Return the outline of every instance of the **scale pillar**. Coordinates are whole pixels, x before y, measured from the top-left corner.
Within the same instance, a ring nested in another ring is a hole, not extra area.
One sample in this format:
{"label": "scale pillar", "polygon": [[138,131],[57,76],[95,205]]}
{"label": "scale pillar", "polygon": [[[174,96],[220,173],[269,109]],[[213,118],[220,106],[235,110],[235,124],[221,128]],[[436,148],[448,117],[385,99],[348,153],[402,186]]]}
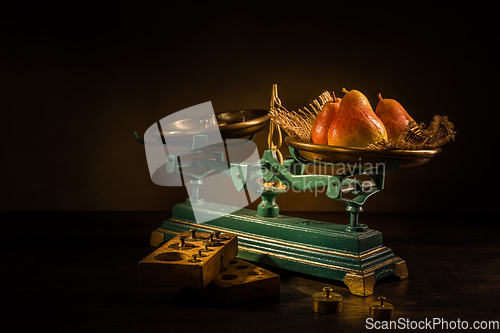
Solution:
{"label": "scale pillar", "polygon": [[276,202],[276,197],[281,193],[272,191],[266,191],[261,194],[261,202],[257,208],[257,212],[258,216],[263,217],[275,217],[279,216],[279,206]]}
{"label": "scale pillar", "polygon": [[190,179],[189,184],[192,185],[192,192],[190,196],[190,199],[191,203],[200,203],[204,201],[204,199],[199,197],[199,188],[203,183],[204,182],[200,179],[195,179],[197,180],[191,180]]}
{"label": "scale pillar", "polygon": [[367,231],[368,229],[369,228],[365,225],[358,222],[359,215],[363,210],[362,206],[358,204],[354,203],[349,203],[346,209],[350,214],[350,224],[346,226],[346,230],[348,231],[359,232]]}

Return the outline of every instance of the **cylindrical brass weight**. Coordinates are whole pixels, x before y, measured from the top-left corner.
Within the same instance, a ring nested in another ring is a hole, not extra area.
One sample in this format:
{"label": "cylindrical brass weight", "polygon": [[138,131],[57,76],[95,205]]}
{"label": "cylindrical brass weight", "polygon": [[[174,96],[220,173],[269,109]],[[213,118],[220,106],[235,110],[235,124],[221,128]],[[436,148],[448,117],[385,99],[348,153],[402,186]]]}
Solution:
{"label": "cylindrical brass weight", "polygon": [[325,314],[338,313],[342,311],[342,299],[343,299],[342,295],[333,292],[333,288],[329,287],[324,287],[322,292],[315,293],[312,297],[313,299],[313,311],[318,313]]}
{"label": "cylindrical brass weight", "polygon": [[369,308],[370,318],[371,318],[378,321],[387,321],[392,320],[393,314],[393,305],[389,303],[385,302],[386,298],[382,296],[377,297],[381,301],[377,302],[370,303]]}

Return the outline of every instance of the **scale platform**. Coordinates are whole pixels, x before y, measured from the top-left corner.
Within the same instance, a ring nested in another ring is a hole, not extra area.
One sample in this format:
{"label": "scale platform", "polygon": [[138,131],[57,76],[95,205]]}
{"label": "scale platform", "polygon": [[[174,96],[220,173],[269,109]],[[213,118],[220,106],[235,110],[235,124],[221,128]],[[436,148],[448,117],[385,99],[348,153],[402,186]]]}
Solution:
{"label": "scale platform", "polygon": [[[256,263],[260,263],[310,275],[344,282],[353,295],[366,296],[372,295],[376,281],[392,275],[404,279],[408,277],[406,262],[383,244],[382,233],[358,222],[358,217],[367,198],[383,189],[386,174],[395,172],[400,168],[408,168],[424,165],[433,157],[440,153],[441,149],[412,151],[377,151],[370,149],[338,147],[302,142],[286,138],[291,156],[281,161],[273,150],[266,150],[257,166],[263,173],[265,182],[278,182],[288,187],[301,190],[312,189],[318,181],[327,187],[326,196],[346,203],[350,218],[348,223],[334,223],[281,215],[275,198],[282,192],[279,188],[265,188],[260,192],[262,200],[257,210],[243,209],[192,198],[173,206],[171,217],[151,234],[151,246],[159,246],[177,234],[195,229],[201,232],[215,232],[230,233],[238,236],[238,258]],[[253,136],[258,131],[264,128],[268,121],[267,110],[238,110],[217,117],[223,138],[225,133],[231,133],[229,137]],[[338,165],[340,163],[351,165],[369,164],[377,167],[370,168],[354,167],[342,175],[304,175],[306,164]],[[200,212],[209,217],[207,222],[197,224],[195,215]],[[183,172],[180,165],[167,165],[167,170]],[[217,169],[219,160],[204,163]],[[370,180],[358,181],[355,176],[368,176]],[[235,185],[242,180],[230,175]],[[257,165],[239,165],[250,170]],[[355,193],[354,198],[347,198],[346,193]]]}

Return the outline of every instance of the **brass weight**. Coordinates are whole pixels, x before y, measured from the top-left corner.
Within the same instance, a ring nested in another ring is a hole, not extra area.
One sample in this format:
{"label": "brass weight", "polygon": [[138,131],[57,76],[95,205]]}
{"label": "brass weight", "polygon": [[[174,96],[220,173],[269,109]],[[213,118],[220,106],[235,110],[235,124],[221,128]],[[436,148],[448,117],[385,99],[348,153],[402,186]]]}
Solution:
{"label": "brass weight", "polygon": [[342,299],[343,299],[342,295],[333,292],[333,288],[329,287],[324,287],[322,292],[315,293],[312,297],[313,299],[313,311],[319,313],[325,314],[338,313],[342,311]]}
{"label": "brass weight", "polygon": [[369,308],[369,312],[370,318],[371,318],[378,321],[387,321],[392,320],[393,312],[393,305],[384,301],[386,300],[386,297],[380,296],[377,298],[381,301],[379,302],[374,302],[370,303]]}
{"label": "brass weight", "polygon": [[186,236],[182,235],[181,235],[178,237],[180,242],[171,244],[169,246],[170,249],[187,250],[197,247],[195,245],[190,243],[186,243]]}

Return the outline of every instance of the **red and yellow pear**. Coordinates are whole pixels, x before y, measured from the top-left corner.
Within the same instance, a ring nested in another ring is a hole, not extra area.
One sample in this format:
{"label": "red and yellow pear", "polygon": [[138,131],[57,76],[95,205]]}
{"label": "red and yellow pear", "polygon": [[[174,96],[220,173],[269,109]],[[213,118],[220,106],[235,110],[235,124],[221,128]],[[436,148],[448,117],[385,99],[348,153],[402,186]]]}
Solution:
{"label": "red and yellow pear", "polygon": [[409,115],[402,105],[397,101],[393,99],[383,99],[380,93],[378,95],[379,101],[376,108],[375,112],[386,128],[387,134],[389,140],[393,140],[398,138],[400,134],[404,131],[406,127],[410,122],[414,122],[413,118]]}
{"label": "red and yellow pear", "polygon": [[328,145],[348,147],[359,147],[366,148],[371,144],[383,140],[387,140],[387,135],[386,130],[382,122],[374,112],[366,96],[357,90],[352,90],[348,91],[343,89],[344,95],[340,104],[339,108],[334,117],[328,132]]}
{"label": "red and yellow pear", "polygon": [[312,127],[311,132],[311,138],[314,143],[328,145],[328,131],[333,119],[339,108],[340,103],[342,99],[335,96],[334,91],[332,93],[333,100],[326,102],[323,107],[321,111],[318,115]]}

